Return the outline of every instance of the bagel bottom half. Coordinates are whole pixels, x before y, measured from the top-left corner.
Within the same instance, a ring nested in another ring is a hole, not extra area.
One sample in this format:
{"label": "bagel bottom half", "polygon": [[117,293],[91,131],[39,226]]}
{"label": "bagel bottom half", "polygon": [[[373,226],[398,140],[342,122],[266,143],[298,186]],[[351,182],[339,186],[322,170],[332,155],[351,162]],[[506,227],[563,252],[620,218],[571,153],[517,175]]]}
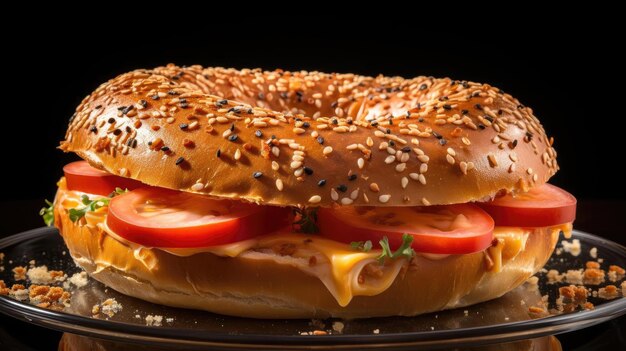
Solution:
{"label": "bagel bottom half", "polygon": [[[244,256],[224,257],[204,252],[186,256],[179,256],[157,249],[142,249],[139,253],[107,233],[101,226],[87,226],[72,222],[64,208],[57,204],[55,208],[55,222],[73,258],[91,277],[124,294],[163,305],[203,310],[227,315],[258,318],[322,318],[329,317],[352,318],[387,316],[408,316],[470,305],[496,298],[515,288],[540,269],[551,255],[559,235],[559,228],[537,228],[528,235],[522,247],[501,249],[501,269],[495,269],[488,258],[488,251],[433,259],[419,255],[405,265],[388,289],[374,296],[355,296],[346,307],[340,306],[321,280],[289,264],[280,264],[273,260],[252,260]],[[505,232],[495,237],[507,237]]]}

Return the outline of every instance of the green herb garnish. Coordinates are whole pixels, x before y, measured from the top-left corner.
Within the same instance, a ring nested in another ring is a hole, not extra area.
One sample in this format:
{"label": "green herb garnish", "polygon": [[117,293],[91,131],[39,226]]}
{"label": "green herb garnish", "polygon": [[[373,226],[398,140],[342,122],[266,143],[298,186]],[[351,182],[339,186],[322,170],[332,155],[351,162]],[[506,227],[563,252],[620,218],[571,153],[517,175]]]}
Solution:
{"label": "green herb garnish", "polygon": [[373,246],[371,241],[369,240],[365,241],[351,242],[350,245],[354,250],[357,250],[367,252],[371,251],[371,250]]}
{"label": "green herb garnish", "polygon": [[317,207],[311,207],[309,208],[294,208],[293,211],[294,217],[294,221],[292,224],[293,229],[302,233],[311,234],[318,233],[319,229],[317,225]]}
{"label": "green herb garnish", "polygon": [[45,202],[48,206],[49,207],[44,207],[39,211],[39,215],[42,216],[44,223],[48,226],[52,226],[54,223],[54,217],[53,208],[54,204],[48,200],[46,198]]}
{"label": "green herb garnish", "polygon": [[81,195],[81,201],[85,206],[81,208],[75,208],[69,210],[69,217],[72,222],[76,222],[85,216],[86,213],[95,211],[104,206],[108,206],[111,199],[112,198],[118,195],[120,195],[128,191],[128,189],[121,190],[118,186],[108,197],[104,197],[98,198],[92,200],[86,195]]}
{"label": "green herb garnish", "polygon": [[379,263],[383,264],[385,259],[388,258],[394,259],[403,256],[409,259],[415,255],[415,251],[412,249],[411,245],[413,241],[413,237],[410,235],[405,233],[402,237],[402,243],[398,249],[393,253],[389,245],[388,238],[385,236],[379,243],[382,249],[382,253],[378,258]]}

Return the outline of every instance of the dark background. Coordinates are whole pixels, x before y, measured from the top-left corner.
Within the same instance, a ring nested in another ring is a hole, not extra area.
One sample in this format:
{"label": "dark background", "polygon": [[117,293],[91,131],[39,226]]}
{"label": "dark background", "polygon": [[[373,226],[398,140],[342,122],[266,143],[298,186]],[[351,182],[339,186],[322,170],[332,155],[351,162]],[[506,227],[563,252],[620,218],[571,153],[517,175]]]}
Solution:
{"label": "dark background", "polygon": [[[117,31],[107,28],[105,34],[96,34],[88,18],[64,31],[53,25],[39,30],[35,34],[5,35],[3,51],[7,53],[2,73],[5,90],[2,106],[2,196],[0,200],[0,237],[42,225],[37,213],[44,198],[53,199],[56,180],[62,175],[61,166],[77,157],[64,154],[55,148],[63,137],[68,120],[81,99],[103,82],[129,70],[173,63],[180,65],[200,64],[208,66],[279,68],[347,72],[369,75],[383,74],[406,76],[428,75],[490,83],[517,97],[522,103],[533,108],[550,136],[554,136],[561,171],[550,181],[573,193],[579,200],[577,228],[602,235],[625,244],[626,192],[622,168],[626,129],[624,105],[623,58],[617,51],[624,39],[616,37],[614,29],[575,21],[566,27],[554,24],[549,31],[527,20],[528,31],[522,35],[514,35],[503,30],[518,24],[500,18],[498,23],[447,23],[456,30],[445,33],[440,30],[430,31],[414,23],[377,24],[358,29],[319,17],[315,28],[307,28],[309,19],[269,28],[267,22],[232,22],[225,25],[206,21],[204,30],[153,23],[155,19]],[[575,345],[610,328],[606,323],[598,327],[561,338],[565,345]],[[233,34],[231,26],[244,26],[247,35]],[[43,340],[55,340],[57,334],[44,334]],[[0,316],[0,325],[8,321],[7,317]]]}

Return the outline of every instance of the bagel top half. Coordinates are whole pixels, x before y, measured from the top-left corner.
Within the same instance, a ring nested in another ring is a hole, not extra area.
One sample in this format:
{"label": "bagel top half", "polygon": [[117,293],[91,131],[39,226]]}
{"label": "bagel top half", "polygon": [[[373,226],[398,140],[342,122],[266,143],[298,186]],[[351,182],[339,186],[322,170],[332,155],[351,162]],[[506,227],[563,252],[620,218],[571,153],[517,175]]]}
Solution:
{"label": "bagel top half", "polygon": [[545,183],[558,169],[555,152],[541,125],[530,109],[500,90],[485,84],[426,77],[408,79],[311,72],[266,71],[192,67],[182,68],[170,65],[152,70],[140,70],[124,74],[102,85],[81,103],[71,121],[61,150],[74,152],[101,169],[151,185],[223,198],[240,199],[262,204],[285,206],[330,206],[334,205],[406,206],[462,203],[487,199],[502,191],[517,192]]}

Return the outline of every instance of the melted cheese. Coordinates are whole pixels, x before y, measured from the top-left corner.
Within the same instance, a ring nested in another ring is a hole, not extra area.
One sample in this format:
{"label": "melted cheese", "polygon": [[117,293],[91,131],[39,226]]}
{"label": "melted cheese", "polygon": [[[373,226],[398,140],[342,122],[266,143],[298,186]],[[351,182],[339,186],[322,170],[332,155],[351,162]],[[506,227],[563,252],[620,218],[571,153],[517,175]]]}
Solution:
{"label": "melted cheese", "polygon": [[[150,248],[125,240],[106,226],[107,206],[92,212],[88,212],[81,223],[90,227],[99,227],[108,235],[126,245],[133,250],[133,256],[151,271],[159,262],[153,250],[161,250],[177,256],[189,256],[200,253],[208,253],[225,257],[240,257],[252,260],[267,260],[283,265],[289,265],[318,278],[326,287],[342,307],[348,305],[354,296],[372,296],[382,293],[391,286],[404,265],[408,264],[407,259],[386,260],[385,265],[380,265],[377,260],[381,250],[366,252],[355,251],[345,244],[316,236],[305,236],[293,233],[286,229],[268,235],[231,244],[200,248]],[[498,244],[485,250],[486,261],[491,261],[490,270],[499,271],[504,263],[513,258],[524,249],[530,230],[508,228],[496,228],[494,235],[498,240]],[[64,178],[59,183],[60,192],[57,199],[65,209],[81,207],[80,196],[85,193],[65,190]],[[444,259],[449,256],[424,253],[417,253],[423,257],[432,260]],[[571,233],[571,225],[563,225],[553,229]],[[288,252],[281,252],[281,247],[289,247]],[[92,198],[99,195],[86,194]]]}

